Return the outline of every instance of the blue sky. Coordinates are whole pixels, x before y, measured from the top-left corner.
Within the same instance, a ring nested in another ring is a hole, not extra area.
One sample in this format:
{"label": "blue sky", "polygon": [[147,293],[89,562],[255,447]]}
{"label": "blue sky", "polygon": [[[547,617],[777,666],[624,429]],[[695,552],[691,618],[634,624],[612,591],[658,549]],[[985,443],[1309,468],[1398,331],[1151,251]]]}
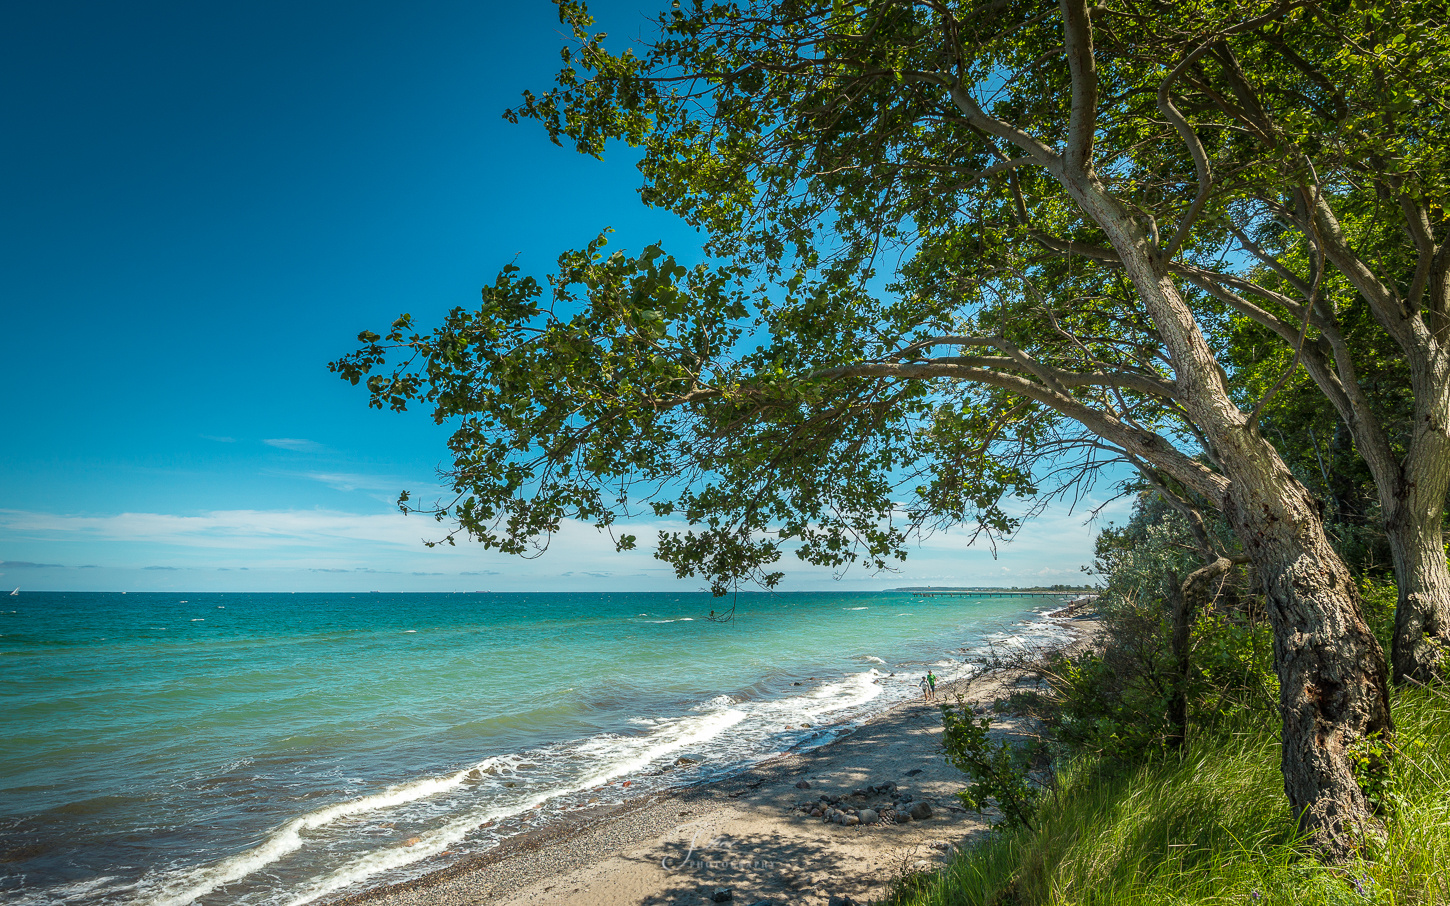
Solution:
{"label": "blue sky", "polygon": [[[0,280],[7,342],[0,366],[6,389],[0,446],[0,584],[49,589],[308,590],[691,588],[645,554],[619,556],[590,528],[570,525],[544,557],[524,562],[473,549],[426,550],[420,540],[440,533],[430,520],[401,517],[391,506],[399,490],[428,488],[444,458],[446,432],[421,414],[399,416],[366,409],[364,395],[325,371],[362,328],[379,329],[405,310],[428,326],[450,307],[476,301],[479,289],[511,260],[535,274],[609,225],[616,245],[690,247],[694,235],[671,215],[640,206],[633,160],[623,152],[602,163],[551,145],[537,125],[509,125],[500,116],[525,90],[549,84],[563,39],[552,3],[317,3],[61,3],[12,5],[0,40],[0,206]],[[916,553],[900,575],[849,574],[841,587],[1074,581],[1092,546],[1080,512],[1054,511],[995,559],[946,534]],[[614,2],[596,14],[619,37],[646,27],[641,2]],[[795,568],[789,588],[836,587],[828,572]]]}

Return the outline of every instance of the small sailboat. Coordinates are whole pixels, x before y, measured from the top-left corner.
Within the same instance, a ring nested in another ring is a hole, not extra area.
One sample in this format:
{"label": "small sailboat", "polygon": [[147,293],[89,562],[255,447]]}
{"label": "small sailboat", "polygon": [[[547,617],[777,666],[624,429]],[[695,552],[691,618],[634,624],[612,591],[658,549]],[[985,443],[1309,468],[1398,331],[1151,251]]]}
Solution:
{"label": "small sailboat", "polygon": [[10,596],[18,596],[20,590],[18,586],[10,593]]}

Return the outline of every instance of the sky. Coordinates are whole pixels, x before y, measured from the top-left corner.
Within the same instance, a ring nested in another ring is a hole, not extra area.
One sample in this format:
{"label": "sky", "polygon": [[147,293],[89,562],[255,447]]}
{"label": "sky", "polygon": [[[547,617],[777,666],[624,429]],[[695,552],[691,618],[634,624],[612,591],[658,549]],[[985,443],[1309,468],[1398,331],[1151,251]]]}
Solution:
{"label": "sky", "polygon": [[[647,552],[621,555],[592,527],[570,524],[536,559],[509,558],[471,544],[429,549],[421,542],[444,533],[431,519],[397,513],[397,493],[435,487],[449,429],[420,414],[368,410],[364,393],[329,374],[325,364],[352,349],[360,329],[382,330],[402,311],[427,328],[454,306],[465,305],[510,261],[541,277],[559,254],[612,227],[614,246],[693,249],[696,235],[671,214],[640,205],[632,156],[621,148],[601,162],[552,145],[537,124],[508,124],[501,112],[550,83],[563,39],[554,6],[546,2],[295,3],[199,4],[189,2],[12,4],[0,39],[0,306],[8,341],[0,362],[0,585],[53,590],[695,590]],[[1085,508],[1054,508],[998,553],[965,547],[966,532],[941,533],[912,553],[900,573],[830,572],[787,562],[785,588],[866,590],[918,584],[1022,585],[1080,581],[1096,527],[1127,512],[1119,501],[1088,525]],[[650,6],[637,0],[613,0],[595,12],[616,39],[644,32]],[[646,540],[658,526],[641,522],[630,529]]]}

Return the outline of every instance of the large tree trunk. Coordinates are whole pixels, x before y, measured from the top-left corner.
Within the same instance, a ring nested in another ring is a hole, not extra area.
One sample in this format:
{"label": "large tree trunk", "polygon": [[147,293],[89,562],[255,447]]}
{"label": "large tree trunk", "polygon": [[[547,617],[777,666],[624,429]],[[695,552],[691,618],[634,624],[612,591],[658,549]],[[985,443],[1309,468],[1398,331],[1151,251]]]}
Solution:
{"label": "large tree trunk", "polygon": [[1450,437],[1443,426],[1450,421],[1450,375],[1441,380],[1416,381],[1414,420],[1416,427],[1409,440],[1409,450],[1402,460],[1396,457],[1374,414],[1351,411],[1345,414],[1357,446],[1374,479],[1398,589],[1392,656],[1394,681],[1403,682],[1407,677],[1422,682],[1444,675],[1450,643],[1450,573],[1442,531],[1447,493],[1450,489]]}
{"label": "large tree trunk", "polygon": [[1356,255],[1324,193],[1305,189],[1300,202],[1312,210],[1313,232],[1328,258],[1358,291],[1381,326],[1403,351],[1410,370],[1413,416],[1405,458],[1396,462],[1383,429],[1365,397],[1357,389],[1352,354],[1339,336],[1335,365],[1354,401],[1341,400],[1341,414],[1349,423],[1359,449],[1374,476],[1383,512],[1399,588],[1392,658],[1396,679],[1429,680],[1443,666],[1444,648],[1450,645],[1450,575],[1440,534],[1450,482],[1450,352],[1445,342],[1450,333],[1450,271],[1446,259],[1450,246],[1436,244],[1416,203],[1406,195],[1400,199],[1406,226],[1420,251],[1420,270],[1413,282],[1420,284],[1423,295],[1405,300]]}
{"label": "large tree trunk", "polygon": [[1423,683],[1444,675],[1450,656],[1450,572],[1447,568],[1440,518],[1425,519],[1408,512],[1397,514],[1387,521],[1388,536],[1399,592],[1395,618],[1392,652],[1394,680],[1399,684],[1408,678]]}
{"label": "large tree trunk", "polygon": [[[1360,387],[1351,352],[1341,335],[1334,340],[1334,364],[1306,349],[1303,363],[1338,410],[1342,421],[1335,441],[1344,447],[1341,432],[1347,430],[1373,478],[1399,590],[1392,658],[1396,682],[1409,678],[1423,682],[1443,673],[1450,644],[1450,570],[1447,566],[1442,528],[1450,482],[1450,361],[1427,333],[1408,331],[1403,345],[1410,365],[1413,406],[1412,426],[1403,458],[1396,454],[1380,415]],[[1347,479],[1339,472],[1325,476],[1342,519],[1352,515]]]}
{"label": "large tree trunk", "polygon": [[1229,484],[1220,504],[1264,583],[1273,635],[1283,729],[1281,766],[1288,798],[1302,829],[1313,837],[1324,858],[1346,860],[1379,825],[1354,774],[1352,748],[1367,737],[1392,734],[1385,655],[1362,617],[1358,590],[1348,569],[1328,542],[1317,504],[1252,422],[1230,399],[1225,377],[1185,301],[1153,250],[1154,244],[1132,213],[1119,205],[1091,173],[1065,179],[1063,183],[1107,234],[1170,353],[1183,405],[1201,431]]}
{"label": "large tree trunk", "polygon": [[1450,492],[1450,406],[1450,374],[1416,375],[1415,425],[1410,442],[1410,449],[1401,466],[1401,479],[1388,496],[1381,488],[1381,497],[1399,591],[1392,651],[1394,677],[1397,682],[1410,678],[1424,683],[1444,674],[1450,652],[1450,576],[1442,530],[1447,492]]}
{"label": "large tree trunk", "polygon": [[1385,657],[1361,614],[1357,589],[1347,568],[1329,545],[1318,519],[1315,501],[1280,462],[1262,462],[1259,469],[1237,470],[1230,496],[1228,515],[1263,580],[1274,637],[1275,666],[1280,685],[1280,707],[1283,724],[1281,763],[1286,792],[1303,830],[1314,835],[1319,846],[1330,858],[1346,859],[1379,826],[1354,774],[1351,748],[1368,737],[1392,734]]}

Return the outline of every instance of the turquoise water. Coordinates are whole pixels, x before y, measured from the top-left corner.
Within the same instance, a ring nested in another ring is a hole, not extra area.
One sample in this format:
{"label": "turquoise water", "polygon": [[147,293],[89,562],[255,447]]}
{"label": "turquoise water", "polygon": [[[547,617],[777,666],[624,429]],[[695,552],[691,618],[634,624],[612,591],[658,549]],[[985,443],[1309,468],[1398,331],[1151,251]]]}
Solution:
{"label": "turquoise water", "polygon": [[[912,695],[928,664],[944,677],[970,670],[966,658],[988,642],[1043,639],[1060,631],[1039,616],[1060,601],[1028,598],[916,598],[900,593],[743,594],[726,623],[707,619],[731,603],[702,594],[22,594],[0,602],[0,898],[16,903],[297,904],[421,873],[576,808],[666,786],[711,780],[778,753],[819,745],[869,713]],[[700,757],[699,765],[675,766],[681,753]]]}

